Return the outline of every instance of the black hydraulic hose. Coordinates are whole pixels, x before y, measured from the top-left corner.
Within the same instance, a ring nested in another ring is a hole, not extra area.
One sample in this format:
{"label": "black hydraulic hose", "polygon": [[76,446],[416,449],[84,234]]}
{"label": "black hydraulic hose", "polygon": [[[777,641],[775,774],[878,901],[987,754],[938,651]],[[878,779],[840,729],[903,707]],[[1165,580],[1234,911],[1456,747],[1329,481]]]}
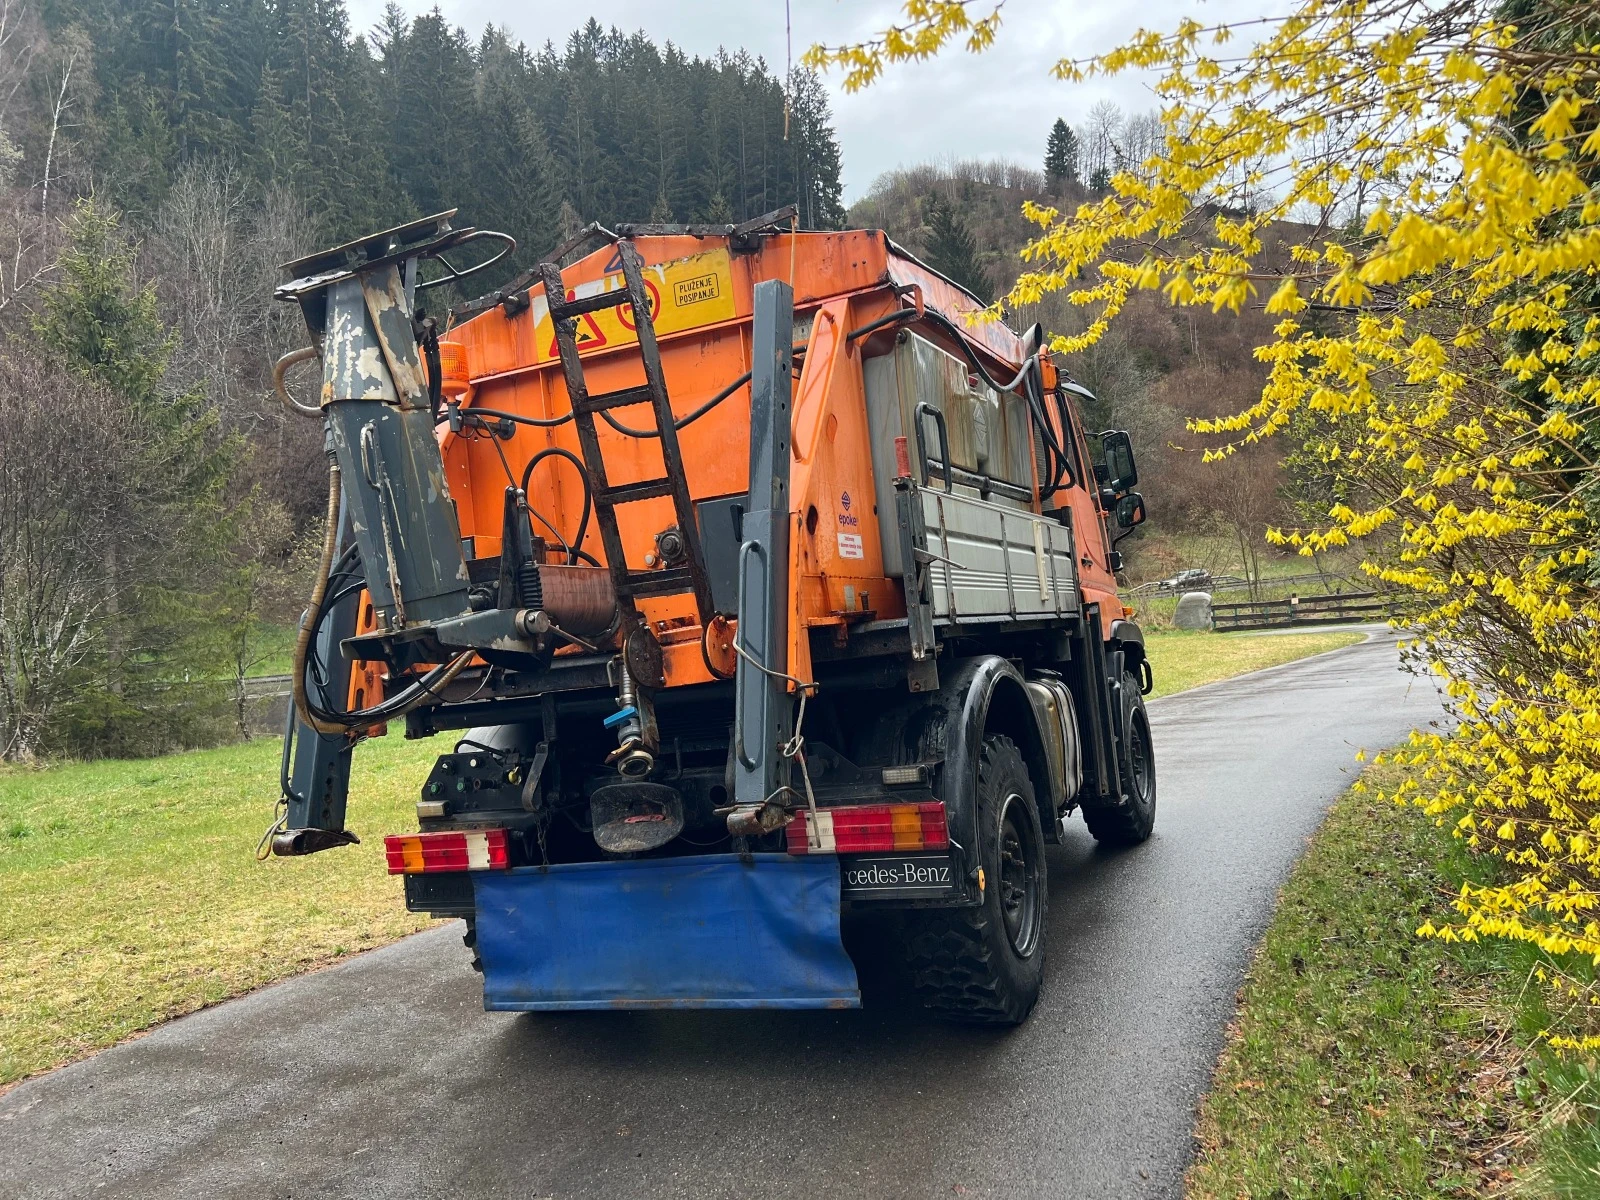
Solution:
{"label": "black hydraulic hose", "polygon": [[[1050,494],[1060,489],[1064,481],[1070,486],[1076,486],[1076,475],[1072,468],[1071,458],[1057,438],[1044,410],[1037,352],[1029,356],[1010,383],[1001,383],[993,378],[954,322],[932,309],[924,309],[925,318],[951,336],[970,365],[987,385],[999,392],[1016,392],[1021,386],[1023,398],[1028,403],[1031,417],[1046,448],[1046,479],[1041,479],[1041,494]],[[1070,422],[1062,410],[1063,432],[1070,437]]]}
{"label": "black hydraulic hose", "polygon": [[[346,733],[402,716],[456,677],[466,666],[473,653],[469,651],[438,667],[397,695],[376,706],[364,710],[332,712],[311,701],[306,683],[312,640],[330,606],[326,602],[329,582],[334,573],[340,498],[340,471],[336,461],[330,461],[329,498],[326,533],[320,562],[311,598],[301,623],[294,650],[292,688],[295,707],[302,720],[319,734],[333,735]],[[351,553],[353,546],[338,559],[341,565]]]}
{"label": "black hydraulic hose", "polygon": [[[736,378],[715,395],[689,413],[675,420],[674,429],[680,431],[701,418],[739,389],[750,382],[753,373],[747,371]],[[661,437],[658,430],[639,430],[622,424],[612,416],[609,410],[601,410],[600,416],[615,430],[627,436],[642,439],[653,439]],[[804,354],[807,349],[807,344],[794,344],[791,348],[791,355]]]}
{"label": "black hydraulic hose", "polygon": [[421,318],[423,329],[419,341],[427,368],[428,376],[427,382],[430,411],[436,424],[443,404],[441,356],[436,325],[431,318]]}
{"label": "black hydraulic hose", "polygon": [[[747,371],[735,379],[721,391],[683,417],[674,421],[674,428],[680,431],[709,412],[736,391],[750,382],[752,373]],[[656,439],[660,437],[660,430],[639,430],[622,424],[607,410],[601,410],[600,416],[615,430],[627,436],[639,439]]]}
{"label": "black hydraulic hose", "polygon": [[430,696],[438,696],[438,690],[453,680],[468,664],[475,652],[468,650],[449,662],[437,667],[415,681],[400,693],[375,706],[355,711],[331,712],[313,704],[309,705],[311,713],[321,723],[333,727],[320,730],[329,733],[344,733],[400,718]]}
{"label": "black hydraulic hose", "polygon": [[[572,420],[574,415],[570,412],[558,418],[536,418],[494,409],[475,407],[461,410],[461,415],[464,419],[472,416],[500,419],[539,428],[551,428],[560,426]],[[443,424],[447,417],[434,423]]]}
{"label": "black hydraulic hose", "polygon": [[592,513],[592,485],[585,465],[579,457],[562,447],[548,447],[534,455],[525,466],[521,477],[520,486],[523,493],[527,494],[533,471],[542,460],[553,456],[563,458],[574,466],[578,472],[583,491],[583,506],[579,524],[574,538],[567,548],[568,565],[574,565],[577,561]]}
{"label": "black hydraulic hose", "polygon": [[[290,776],[297,720],[300,716],[291,705],[287,720],[280,762],[280,783],[282,796],[293,799],[301,799],[293,789]],[[364,581],[357,571],[355,583],[345,587],[323,606],[323,611],[312,631],[312,645],[319,635],[323,620],[340,602],[364,588]],[[329,582],[352,574],[352,568],[359,556],[359,545],[353,542],[334,564],[330,572]],[[308,660],[308,669],[315,666],[318,674],[317,687],[325,699],[327,681],[319,660],[312,658]]]}
{"label": "black hydraulic hose", "polygon": [[[1063,390],[1058,386],[1054,392],[1058,415],[1063,433],[1069,444],[1072,439],[1072,427],[1071,410]],[[1074,458],[1068,457],[1066,464],[1066,473],[1069,486],[1079,486],[1078,468],[1073,466]]]}
{"label": "black hydraulic hose", "polygon": [[530,504],[527,508],[531,517],[538,519],[553,535],[570,561],[574,555],[573,547],[569,545],[557,527],[537,509]]}
{"label": "black hydraulic hose", "polygon": [[850,331],[846,335],[846,343],[853,342],[887,326],[904,323],[917,318],[921,315],[916,308],[902,308]]}
{"label": "black hydraulic hose", "polygon": [[1037,352],[1025,361],[1015,377],[1008,383],[997,382],[989,373],[969,344],[963,331],[942,314],[931,308],[926,308],[923,317],[942,329],[956,341],[963,355],[983,381],[998,392],[1013,392],[1023,383],[1035,365]]}
{"label": "black hydraulic hose", "polygon": [[[323,626],[340,603],[364,590],[366,586],[364,578],[357,577],[355,582],[345,586],[323,604],[322,611],[313,630],[313,646],[320,635]],[[308,661],[307,668],[312,674],[314,682],[326,701],[327,676],[320,660],[313,655]]]}
{"label": "black hydraulic hose", "polygon": [[[746,371],[701,405],[674,422],[674,429],[680,431],[707,414],[736,391],[750,382],[752,372]],[[499,410],[474,407],[462,411],[462,416],[473,415],[503,419],[540,428],[557,427],[574,419],[571,412],[557,418],[544,419],[528,417]],[[615,431],[636,439],[655,439],[660,437],[660,431],[635,429],[618,421],[609,410],[601,409],[599,415]],[[792,346],[792,353],[803,353],[807,347],[802,344]],[[893,319],[902,320],[903,316],[896,314]]]}
{"label": "black hydraulic hose", "polygon": [[[1048,488],[1041,479],[1042,494],[1051,494],[1060,489],[1064,480],[1068,487],[1077,485],[1071,458],[1050,424],[1044,403],[1040,374],[1036,369],[1027,382],[1026,396],[1032,416],[1047,450],[1047,459],[1054,458],[1053,466],[1046,468],[1050,478]],[[1060,414],[1063,434],[1070,439],[1071,420],[1063,410]]]}
{"label": "black hydraulic hose", "polygon": [[[468,652],[447,663],[434,669],[400,693],[374,706],[359,711],[335,711],[326,709],[310,699],[303,672],[296,677],[296,690],[306,692],[306,712],[301,714],[303,719],[308,715],[316,719],[305,722],[323,734],[342,733],[399,717],[452,679],[467,665],[472,653]],[[325,598],[314,615],[309,613],[313,641],[338,603],[365,589],[365,579],[357,577],[356,581],[343,587],[330,599]],[[318,690],[326,700],[326,677],[317,679]],[[353,545],[340,560],[341,564],[352,557],[357,548]],[[305,669],[309,670],[316,664],[308,662]]]}
{"label": "black hydraulic hose", "polygon": [[330,453],[328,498],[324,542],[312,594],[297,635],[292,661],[293,676],[292,691],[295,707],[306,724],[319,733],[343,733],[342,727],[320,719],[308,696],[305,681],[311,641],[314,630],[320,623],[329,579],[334,562],[339,534],[338,524],[341,495],[341,475],[338,463]]}

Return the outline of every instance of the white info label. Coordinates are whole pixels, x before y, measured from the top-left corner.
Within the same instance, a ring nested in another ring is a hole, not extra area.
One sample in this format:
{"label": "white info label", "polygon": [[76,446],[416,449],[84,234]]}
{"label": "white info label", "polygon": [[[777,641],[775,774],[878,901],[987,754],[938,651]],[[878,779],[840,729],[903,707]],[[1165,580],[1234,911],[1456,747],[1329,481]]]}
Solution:
{"label": "white info label", "polygon": [[864,554],[862,538],[860,534],[841,533],[837,534],[839,557],[850,559],[864,559]]}

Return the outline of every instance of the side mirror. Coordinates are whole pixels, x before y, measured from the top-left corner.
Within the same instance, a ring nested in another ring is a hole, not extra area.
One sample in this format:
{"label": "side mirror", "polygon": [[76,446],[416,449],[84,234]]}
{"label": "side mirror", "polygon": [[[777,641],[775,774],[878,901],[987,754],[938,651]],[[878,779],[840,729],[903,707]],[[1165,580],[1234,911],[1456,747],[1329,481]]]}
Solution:
{"label": "side mirror", "polygon": [[1130,492],[1121,497],[1115,508],[1115,519],[1118,526],[1125,530],[1130,530],[1144,522],[1146,518],[1143,496],[1138,493]]}
{"label": "side mirror", "polygon": [[1139,481],[1130,435],[1125,431],[1111,430],[1103,432],[1100,436],[1101,448],[1107,477],[1104,481],[1118,497],[1130,491]]}

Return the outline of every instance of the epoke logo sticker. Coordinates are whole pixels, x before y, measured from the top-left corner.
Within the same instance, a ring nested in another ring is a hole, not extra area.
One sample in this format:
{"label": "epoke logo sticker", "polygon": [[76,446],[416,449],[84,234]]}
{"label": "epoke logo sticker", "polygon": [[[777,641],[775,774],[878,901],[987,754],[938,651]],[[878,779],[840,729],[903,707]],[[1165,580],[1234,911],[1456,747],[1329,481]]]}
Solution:
{"label": "epoke logo sticker", "polygon": [[852,499],[847,490],[841,494],[840,502],[843,509],[848,512],[852,503]]}
{"label": "epoke logo sticker", "polygon": [[852,504],[852,499],[849,493],[846,491],[841,493],[840,504],[842,511],[837,514],[838,525],[843,528],[852,529],[859,526],[859,518],[849,511]]}

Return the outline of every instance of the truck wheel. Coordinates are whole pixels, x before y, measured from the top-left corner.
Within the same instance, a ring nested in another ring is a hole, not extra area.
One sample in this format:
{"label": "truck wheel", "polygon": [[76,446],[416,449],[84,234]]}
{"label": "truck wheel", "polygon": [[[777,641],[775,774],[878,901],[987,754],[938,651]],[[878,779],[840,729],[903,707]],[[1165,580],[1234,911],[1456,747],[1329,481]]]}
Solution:
{"label": "truck wheel", "polygon": [[1109,807],[1084,807],[1084,815],[1090,831],[1098,841],[1113,847],[1132,846],[1146,841],[1153,831],[1156,805],[1156,777],[1150,728],[1138,676],[1130,672],[1124,675],[1121,693],[1125,708],[1123,723],[1126,734],[1119,745],[1119,763],[1124,785],[1125,798],[1122,804]]}
{"label": "truck wheel", "polygon": [[1033,788],[1020,753],[1008,737],[992,736],[984,738],[977,782],[978,849],[985,882],[981,903],[973,908],[916,911],[907,915],[907,949],[914,987],[925,1006],[944,1016],[964,1022],[1010,1025],[1021,1024],[1037,1001],[1043,978],[1043,945],[1047,899],[1047,878],[1043,838]]}

